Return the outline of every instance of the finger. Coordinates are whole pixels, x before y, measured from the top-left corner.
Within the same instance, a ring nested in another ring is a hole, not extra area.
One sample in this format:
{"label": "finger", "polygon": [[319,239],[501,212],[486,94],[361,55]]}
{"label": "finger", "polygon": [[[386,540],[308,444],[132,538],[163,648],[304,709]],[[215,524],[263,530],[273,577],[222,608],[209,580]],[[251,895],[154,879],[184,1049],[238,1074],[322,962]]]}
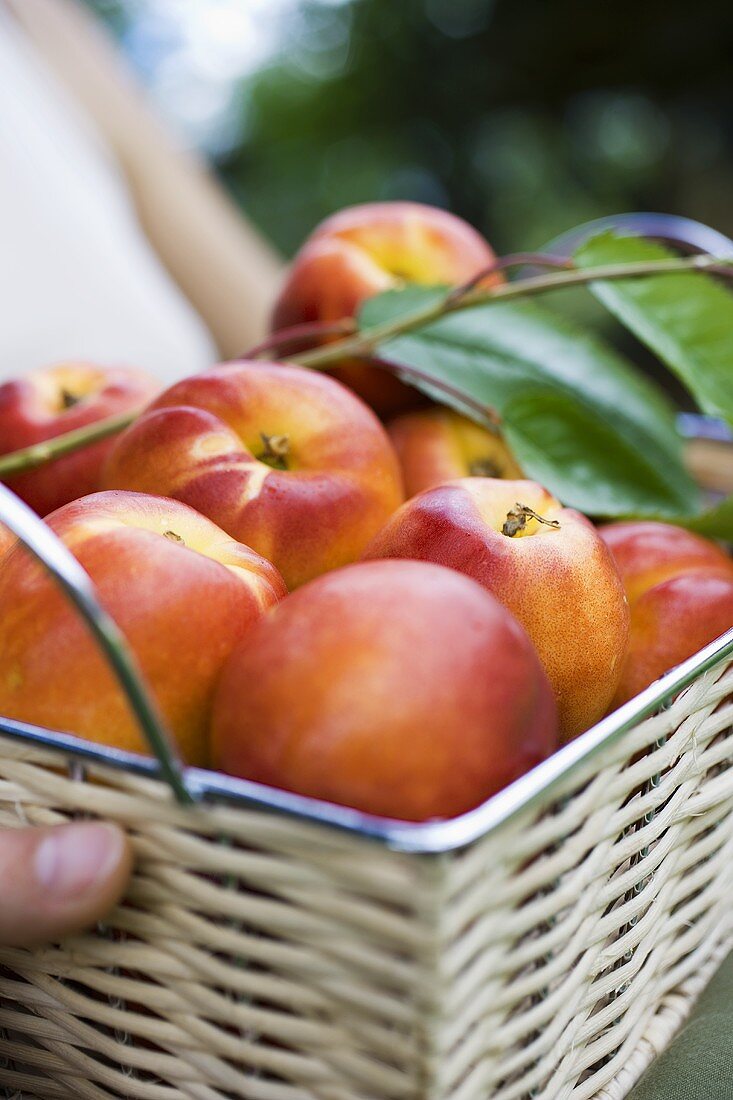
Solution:
{"label": "finger", "polygon": [[120,898],[127,884],[132,866],[131,850],[126,835],[117,826],[101,822],[81,822],[50,828],[30,828],[0,831],[0,945],[23,946],[54,941],[92,925],[106,914]]}

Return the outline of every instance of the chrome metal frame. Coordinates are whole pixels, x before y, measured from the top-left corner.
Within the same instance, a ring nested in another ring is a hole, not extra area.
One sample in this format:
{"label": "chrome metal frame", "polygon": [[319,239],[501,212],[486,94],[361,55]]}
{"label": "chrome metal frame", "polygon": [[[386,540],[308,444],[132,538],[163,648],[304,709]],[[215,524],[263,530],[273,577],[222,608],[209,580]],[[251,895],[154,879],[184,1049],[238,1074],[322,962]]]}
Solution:
{"label": "chrome metal frame", "polygon": [[543,251],[556,255],[571,256],[580,245],[592,237],[608,230],[623,236],[640,236],[666,242],[681,250],[708,253],[715,256],[730,256],[733,251],[733,241],[720,232],[690,218],[651,212],[637,212],[603,217],[588,222],[560,235],[544,247]]}

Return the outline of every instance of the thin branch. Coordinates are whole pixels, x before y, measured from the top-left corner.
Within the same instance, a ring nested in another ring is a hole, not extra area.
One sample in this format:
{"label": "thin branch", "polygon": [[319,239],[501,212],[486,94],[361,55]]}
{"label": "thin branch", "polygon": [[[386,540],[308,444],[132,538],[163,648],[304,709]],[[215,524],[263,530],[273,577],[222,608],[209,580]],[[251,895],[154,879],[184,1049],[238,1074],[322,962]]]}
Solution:
{"label": "thin branch", "polygon": [[469,290],[459,298],[455,298],[452,291],[418,310],[364,330],[352,337],[286,359],[313,368],[322,368],[336,362],[343,356],[369,356],[375,348],[393,338],[430,323],[447,314],[496,301],[502,301],[535,296],[554,290],[596,282],[693,271],[710,271],[728,278],[733,277],[733,257],[720,257],[705,254],[694,256],[600,266],[586,269],[575,269],[530,277],[492,287]]}
{"label": "thin branch", "polygon": [[0,456],[0,479],[5,480],[19,474],[36,468],[58,458],[105,439],[121,431],[135,420],[143,410],[142,406],[136,409],[104,419],[19,450]]}
{"label": "thin branch", "polygon": [[[346,356],[372,359],[381,346],[397,336],[411,332],[448,314],[498,301],[528,298],[559,289],[596,282],[696,271],[705,272],[729,278],[733,278],[733,257],[720,257],[707,254],[650,261],[606,265],[585,269],[570,268],[556,257],[544,257],[532,254],[516,254],[496,262],[503,267],[530,263],[562,268],[551,273],[528,277],[486,288],[469,285],[446,293],[426,306],[356,333],[351,318],[343,323],[353,334],[302,353],[281,357],[280,361],[291,362],[317,369],[330,367]],[[98,422],[24,449],[0,457],[0,480],[8,478],[113,435],[134,421],[141,409]],[[286,332],[295,339],[316,334],[310,329],[295,336],[291,329]],[[259,347],[262,352],[272,346],[269,341]]]}
{"label": "thin branch", "polygon": [[356,319],[348,317],[335,322],[307,322],[277,331],[258,344],[248,350],[241,358],[247,360],[256,359],[269,352],[277,352],[301,341],[332,336],[341,337],[353,334],[357,329]]}
{"label": "thin branch", "polygon": [[501,421],[499,414],[492,406],[476,400],[468,396],[464,392],[441,379],[435,378],[418,368],[393,362],[380,356],[376,358],[372,357],[367,361],[370,366],[385,369],[391,373],[399,375],[429,384],[433,388],[460,402],[465,407],[473,410],[487,429],[494,434],[498,434]]}
{"label": "thin branch", "polygon": [[518,252],[499,258],[470,279],[450,292],[447,298],[451,301],[461,298],[464,294],[473,289],[493,274],[514,267],[532,265],[560,269],[574,269],[573,259],[548,254],[525,252]]}

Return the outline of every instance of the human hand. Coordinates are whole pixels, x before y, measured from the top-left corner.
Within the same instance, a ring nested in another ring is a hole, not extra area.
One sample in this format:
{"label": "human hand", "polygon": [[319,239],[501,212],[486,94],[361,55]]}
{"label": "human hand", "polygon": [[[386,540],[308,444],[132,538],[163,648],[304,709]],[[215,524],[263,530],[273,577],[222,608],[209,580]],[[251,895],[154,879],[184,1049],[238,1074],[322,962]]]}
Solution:
{"label": "human hand", "polygon": [[117,825],[88,821],[47,828],[0,829],[0,946],[25,946],[54,941],[92,925],[106,914],[120,898],[127,884],[132,866],[131,848],[124,832]]}

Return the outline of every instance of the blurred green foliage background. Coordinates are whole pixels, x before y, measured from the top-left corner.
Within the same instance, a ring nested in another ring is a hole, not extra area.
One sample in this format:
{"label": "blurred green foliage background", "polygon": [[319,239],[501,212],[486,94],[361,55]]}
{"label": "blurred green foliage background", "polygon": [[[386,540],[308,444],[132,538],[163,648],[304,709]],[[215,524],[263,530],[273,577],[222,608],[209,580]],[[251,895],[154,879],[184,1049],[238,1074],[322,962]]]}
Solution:
{"label": "blurred green foliage background", "polygon": [[128,56],[173,124],[211,157],[223,181],[248,214],[285,254],[291,254],[319,219],[350,202],[410,197],[451,208],[483,230],[499,252],[539,247],[564,230],[596,216],[638,209],[683,213],[733,235],[733,4],[621,0],[605,5],[584,0],[190,0],[95,0],[92,6],[111,24]]}

